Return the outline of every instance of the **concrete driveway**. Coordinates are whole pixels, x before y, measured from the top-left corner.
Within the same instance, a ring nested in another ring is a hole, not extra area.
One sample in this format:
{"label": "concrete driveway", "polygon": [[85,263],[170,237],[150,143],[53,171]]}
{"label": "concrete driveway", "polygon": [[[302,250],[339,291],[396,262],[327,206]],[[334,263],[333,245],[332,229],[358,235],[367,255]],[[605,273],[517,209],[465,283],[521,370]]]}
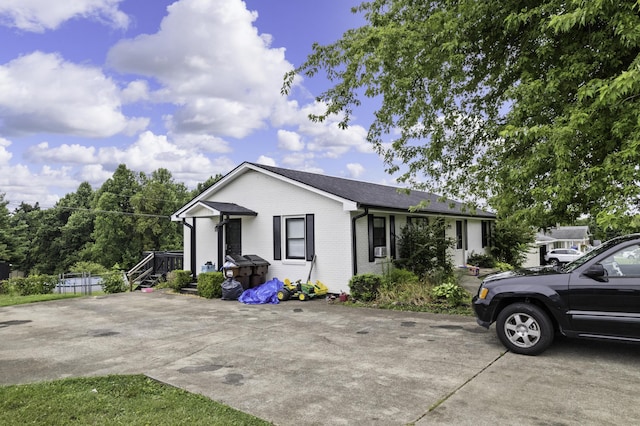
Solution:
{"label": "concrete driveway", "polygon": [[0,384],[16,384],[78,376],[140,373],[199,394],[280,425],[377,425],[430,424],[613,425],[640,424],[640,346],[557,339],[551,349],[536,358],[505,353],[492,331],[477,327],[473,318],[353,308],[329,304],[323,300],[252,306],[231,302],[157,292],[149,293],[129,293],[0,308]]}

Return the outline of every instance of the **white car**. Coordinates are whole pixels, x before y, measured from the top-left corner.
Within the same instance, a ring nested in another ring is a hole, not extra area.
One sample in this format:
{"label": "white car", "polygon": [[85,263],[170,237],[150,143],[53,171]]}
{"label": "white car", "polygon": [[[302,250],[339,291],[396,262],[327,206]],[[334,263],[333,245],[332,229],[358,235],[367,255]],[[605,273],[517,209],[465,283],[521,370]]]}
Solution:
{"label": "white car", "polygon": [[624,251],[622,254],[623,258],[628,259],[635,260],[640,259],[640,248],[636,248],[628,251]]}
{"label": "white car", "polygon": [[548,252],[544,257],[545,261],[549,264],[554,265],[562,264],[570,262],[582,256],[584,254],[577,250],[569,248],[560,248],[558,249],[554,249]]}

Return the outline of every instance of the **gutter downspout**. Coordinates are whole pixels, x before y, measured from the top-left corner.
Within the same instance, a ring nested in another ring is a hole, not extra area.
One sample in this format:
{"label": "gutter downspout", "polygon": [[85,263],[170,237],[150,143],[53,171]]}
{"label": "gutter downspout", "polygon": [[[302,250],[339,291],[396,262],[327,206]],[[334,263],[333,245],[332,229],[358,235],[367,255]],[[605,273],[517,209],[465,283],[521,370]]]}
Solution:
{"label": "gutter downspout", "polygon": [[222,267],[224,258],[227,253],[224,253],[225,249],[225,243],[223,234],[225,230],[226,225],[229,221],[229,215],[220,214],[219,223],[215,225],[216,232],[218,233],[217,238],[217,261],[218,269]]}
{"label": "gutter downspout", "polygon": [[183,226],[187,226],[190,230],[190,266],[192,278],[195,279],[196,277],[196,237],[195,222],[195,218],[193,218],[193,224],[186,223],[186,218],[183,218],[182,221]]}
{"label": "gutter downspout", "polygon": [[353,276],[357,275],[358,270],[357,265],[357,248],[356,225],[356,221],[359,219],[368,215],[368,207],[365,205],[363,213],[352,218],[352,256]]}

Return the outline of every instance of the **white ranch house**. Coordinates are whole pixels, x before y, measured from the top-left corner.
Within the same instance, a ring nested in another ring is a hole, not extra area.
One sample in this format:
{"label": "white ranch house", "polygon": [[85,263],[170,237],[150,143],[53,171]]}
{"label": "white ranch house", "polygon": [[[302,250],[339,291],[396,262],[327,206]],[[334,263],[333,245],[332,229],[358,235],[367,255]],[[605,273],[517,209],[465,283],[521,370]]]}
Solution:
{"label": "white ranch house", "polygon": [[[266,278],[306,280],[314,254],[316,258],[310,281],[318,280],[326,285],[331,293],[348,292],[348,283],[353,275],[363,273],[380,273],[387,258],[397,258],[398,249],[396,236],[409,220],[442,217],[448,222],[447,234],[457,240],[457,247],[450,252],[455,265],[464,265],[470,252],[484,253],[490,240],[495,214],[483,211],[465,212],[462,204],[450,200],[440,201],[436,195],[417,191],[403,192],[394,187],[245,162],[232,171],[172,215],[172,220],[182,222],[184,226],[184,268],[198,274],[207,262],[214,263],[216,270],[224,263],[226,255],[256,255],[270,263]],[[428,201],[427,207],[416,212],[409,212],[410,207],[418,205],[423,199]]]}

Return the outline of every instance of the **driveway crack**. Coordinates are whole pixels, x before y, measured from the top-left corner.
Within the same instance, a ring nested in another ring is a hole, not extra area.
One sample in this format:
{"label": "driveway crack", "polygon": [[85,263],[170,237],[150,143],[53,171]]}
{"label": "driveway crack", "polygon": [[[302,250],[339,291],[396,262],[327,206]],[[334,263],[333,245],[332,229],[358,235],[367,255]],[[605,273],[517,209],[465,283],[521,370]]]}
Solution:
{"label": "driveway crack", "polygon": [[508,351],[504,351],[492,361],[485,366],[480,370],[452,391],[439,400],[431,406],[430,406],[428,410],[411,424],[414,424],[421,420],[430,413],[450,398],[465,386],[485,371],[504,356]]}

